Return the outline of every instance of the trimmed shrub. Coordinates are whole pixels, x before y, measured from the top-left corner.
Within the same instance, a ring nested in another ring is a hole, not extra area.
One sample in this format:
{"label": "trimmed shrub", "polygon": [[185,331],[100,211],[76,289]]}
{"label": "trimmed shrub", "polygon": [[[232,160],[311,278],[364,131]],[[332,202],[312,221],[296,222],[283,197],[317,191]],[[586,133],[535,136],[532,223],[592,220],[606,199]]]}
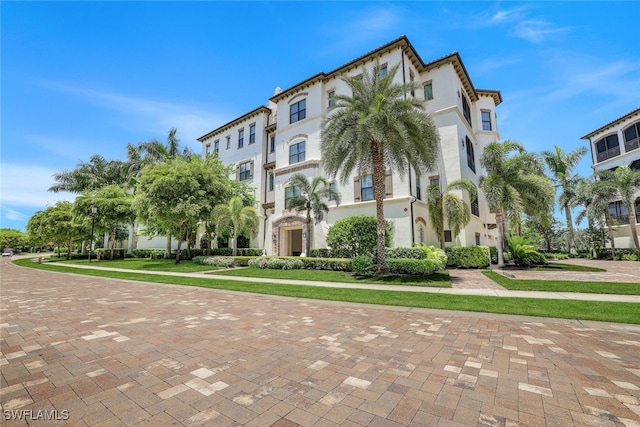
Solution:
{"label": "trimmed shrub", "polygon": [[354,258],[351,262],[351,266],[353,271],[357,274],[363,276],[370,276],[374,274],[374,263],[372,258],[368,255],[361,255]]}
{"label": "trimmed shrub", "polygon": [[419,247],[408,248],[408,247],[386,248],[386,258],[398,258],[421,259],[425,259],[428,255],[422,247],[418,246]]}
{"label": "trimmed shrub", "polygon": [[638,261],[639,259],[639,257],[635,254],[624,254],[621,256],[621,260],[628,261]]}
{"label": "trimmed shrub", "polygon": [[446,267],[448,256],[447,258],[446,252],[438,247],[434,246],[420,245],[419,247],[424,251],[426,255],[426,259],[432,262],[436,263],[437,269],[435,270],[442,270]]}
{"label": "trimmed shrub", "polygon": [[[234,258],[230,257],[205,257],[199,256],[193,259],[197,264],[208,265],[217,267],[221,267],[228,268],[233,266],[235,262]],[[197,259],[200,261],[196,262],[196,260]]]}
{"label": "trimmed shrub", "polygon": [[249,267],[256,268],[278,269],[287,270],[298,269],[302,269],[304,266],[303,262],[299,259],[287,258],[267,257],[263,256],[262,257],[251,259],[248,263]]}
{"label": "trimmed shrub", "polygon": [[351,271],[351,265],[352,261],[348,259],[340,258],[319,258],[305,257],[301,257],[297,258],[303,263],[305,269],[314,270],[348,271]]}
{"label": "trimmed shrub", "polygon": [[452,247],[447,247],[446,252],[448,257],[447,266],[457,268],[486,268],[489,264],[489,249],[485,246],[467,246],[465,247],[456,246]]}
{"label": "trimmed shrub", "polygon": [[311,249],[310,252],[309,256],[313,258],[333,258],[330,249],[326,248],[318,248],[314,249]]}
{"label": "trimmed shrub", "polygon": [[160,259],[164,257],[165,250],[161,249],[137,249],[133,251],[133,256],[137,258],[141,258]]}
{"label": "trimmed shrub", "polygon": [[[373,255],[377,245],[377,221],[375,216],[367,215],[356,215],[347,217],[337,221],[329,230],[327,237],[327,244],[331,249],[331,253],[333,257],[349,258],[361,255]],[[391,241],[391,225],[387,220],[385,246],[389,246]]]}
{"label": "trimmed shrub", "polygon": [[427,259],[417,260],[419,259],[405,259],[391,258],[386,260],[391,273],[397,274],[420,275],[428,275],[440,270],[439,265],[434,261]]}
{"label": "trimmed shrub", "polygon": [[560,252],[551,252],[547,253],[544,253],[547,259],[551,259],[564,260],[569,259],[569,254]]}

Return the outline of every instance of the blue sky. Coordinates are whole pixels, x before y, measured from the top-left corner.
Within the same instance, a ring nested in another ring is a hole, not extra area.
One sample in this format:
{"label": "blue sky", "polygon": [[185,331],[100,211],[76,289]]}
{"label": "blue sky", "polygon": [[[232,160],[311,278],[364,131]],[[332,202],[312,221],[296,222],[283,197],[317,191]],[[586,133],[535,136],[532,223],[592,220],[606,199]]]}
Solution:
{"label": "blue sky", "polygon": [[[181,142],[200,152],[197,137],[267,102],[277,85],[285,89],[321,71],[329,71],[404,34],[426,62],[458,50],[476,88],[501,90],[504,102],[498,108],[498,126],[502,139],[517,139],[536,153],[559,145],[568,151],[586,143],[580,137],[640,106],[640,39],[635,19],[640,13],[640,2],[157,2],[3,2],[1,6],[1,159],[0,226],[23,229],[33,213],[61,200],[74,200],[74,195],[48,193],[54,172],[72,169],[95,153],[110,159],[125,159],[125,145],[155,138],[164,141],[169,128],[176,127]],[[590,153],[579,167],[579,173],[590,176]]]}

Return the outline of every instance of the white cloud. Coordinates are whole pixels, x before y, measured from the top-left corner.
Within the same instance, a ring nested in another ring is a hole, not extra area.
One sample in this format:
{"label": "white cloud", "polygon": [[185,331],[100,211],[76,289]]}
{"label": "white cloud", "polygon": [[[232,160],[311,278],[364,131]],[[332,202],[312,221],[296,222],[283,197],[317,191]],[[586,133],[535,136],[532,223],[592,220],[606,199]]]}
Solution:
{"label": "white cloud", "polygon": [[544,20],[523,20],[525,21],[518,22],[513,30],[513,35],[517,37],[525,39],[533,43],[537,43],[546,40],[551,37],[551,36],[570,31],[570,27],[557,27]]}
{"label": "white cloud", "polygon": [[[26,207],[44,209],[48,206],[55,204],[55,202],[64,200],[73,201],[76,196],[69,193],[51,193],[46,190],[54,184],[52,176],[56,171],[45,167],[31,165],[7,163],[2,163],[2,167],[0,189],[0,203],[5,211],[4,216],[9,219],[13,219],[20,214],[19,207]],[[7,216],[8,209],[14,211],[13,218]]]}

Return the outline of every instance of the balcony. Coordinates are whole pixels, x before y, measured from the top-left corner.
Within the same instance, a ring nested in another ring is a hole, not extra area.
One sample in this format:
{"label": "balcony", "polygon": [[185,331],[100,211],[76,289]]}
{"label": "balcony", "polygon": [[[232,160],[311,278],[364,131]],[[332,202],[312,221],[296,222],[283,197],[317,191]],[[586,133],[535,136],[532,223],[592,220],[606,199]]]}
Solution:
{"label": "balcony", "polygon": [[620,148],[621,147],[617,146],[601,152],[597,152],[597,162],[599,163],[612,158],[616,157],[620,155]]}
{"label": "balcony", "polygon": [[625,142],[625,152],[628,152],[632,150],[640,148],[640,137],[638,137]]}

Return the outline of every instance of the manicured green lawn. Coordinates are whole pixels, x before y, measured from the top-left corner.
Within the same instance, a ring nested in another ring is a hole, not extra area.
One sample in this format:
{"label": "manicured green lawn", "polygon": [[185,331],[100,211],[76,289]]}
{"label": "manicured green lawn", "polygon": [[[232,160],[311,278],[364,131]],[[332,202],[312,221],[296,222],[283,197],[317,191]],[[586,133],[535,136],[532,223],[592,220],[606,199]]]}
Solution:
{"label": "manicured green lawn", "polygon": [[640,304],[588,301],[492,297],[464,295],[456,295],[395,291],[315,287],[311,286],[286,285],[233,281],[229,281],[177,276],[161,276],[152,274],[94,270],[79,270],[70,266],[35,263],[28,259],[14,261],[15,264],[40,269],[68,273],[169,284],[193,286],[291,297],[410,307],[467,311],[521,315],[640,324]]}
{"label": "manicured green lawn", "polygon": [[552,262],[544,266],[538,266],[530,269],[533,271],[565,271],[588,272],[606,272],[607,270],[605,269],[594,267],[578,265]]}
{"label": "manicured green lawn", "polygon": [[563,280],[556,280],[552,281],[546,280],[520,279],[513,279],[492,271],[483,271],[483,274],[507,289],[512,290],[539,291],[562,292],[574,292],[627,295],[640,295],[640,283],[604,282],[573,281]]}
{"label": "manicured green lawn", "polygon": [[[204,265],[198,265],[191,261],[182,261],[176,265],[175,260],[163,259],[133,258],[121,260],[104,260],[102,261],[92,260],[91,265],[114,268],[142,270],[143,271],[157,271],[180,272],[195,272],[216,270],[216,267]],[[59,263],[89,265],[88,260],[84,260],[56,261]]]}
{"label": "manicured green lawn", "polygon": [[311,270],[278,270],[251,268],[242,268],[231,270],[222,270],[212,273],[216,275],[243,277],[254,277],[274,279],[284,279],[317,281],[351,283],[359,283],[389,285],[424,286],[431,287],[451,287],[451,280],[447,271],[426,276],[414,276],[406,275],[400,276],[376,277],[365,277],[355,276],[337,271]]}

